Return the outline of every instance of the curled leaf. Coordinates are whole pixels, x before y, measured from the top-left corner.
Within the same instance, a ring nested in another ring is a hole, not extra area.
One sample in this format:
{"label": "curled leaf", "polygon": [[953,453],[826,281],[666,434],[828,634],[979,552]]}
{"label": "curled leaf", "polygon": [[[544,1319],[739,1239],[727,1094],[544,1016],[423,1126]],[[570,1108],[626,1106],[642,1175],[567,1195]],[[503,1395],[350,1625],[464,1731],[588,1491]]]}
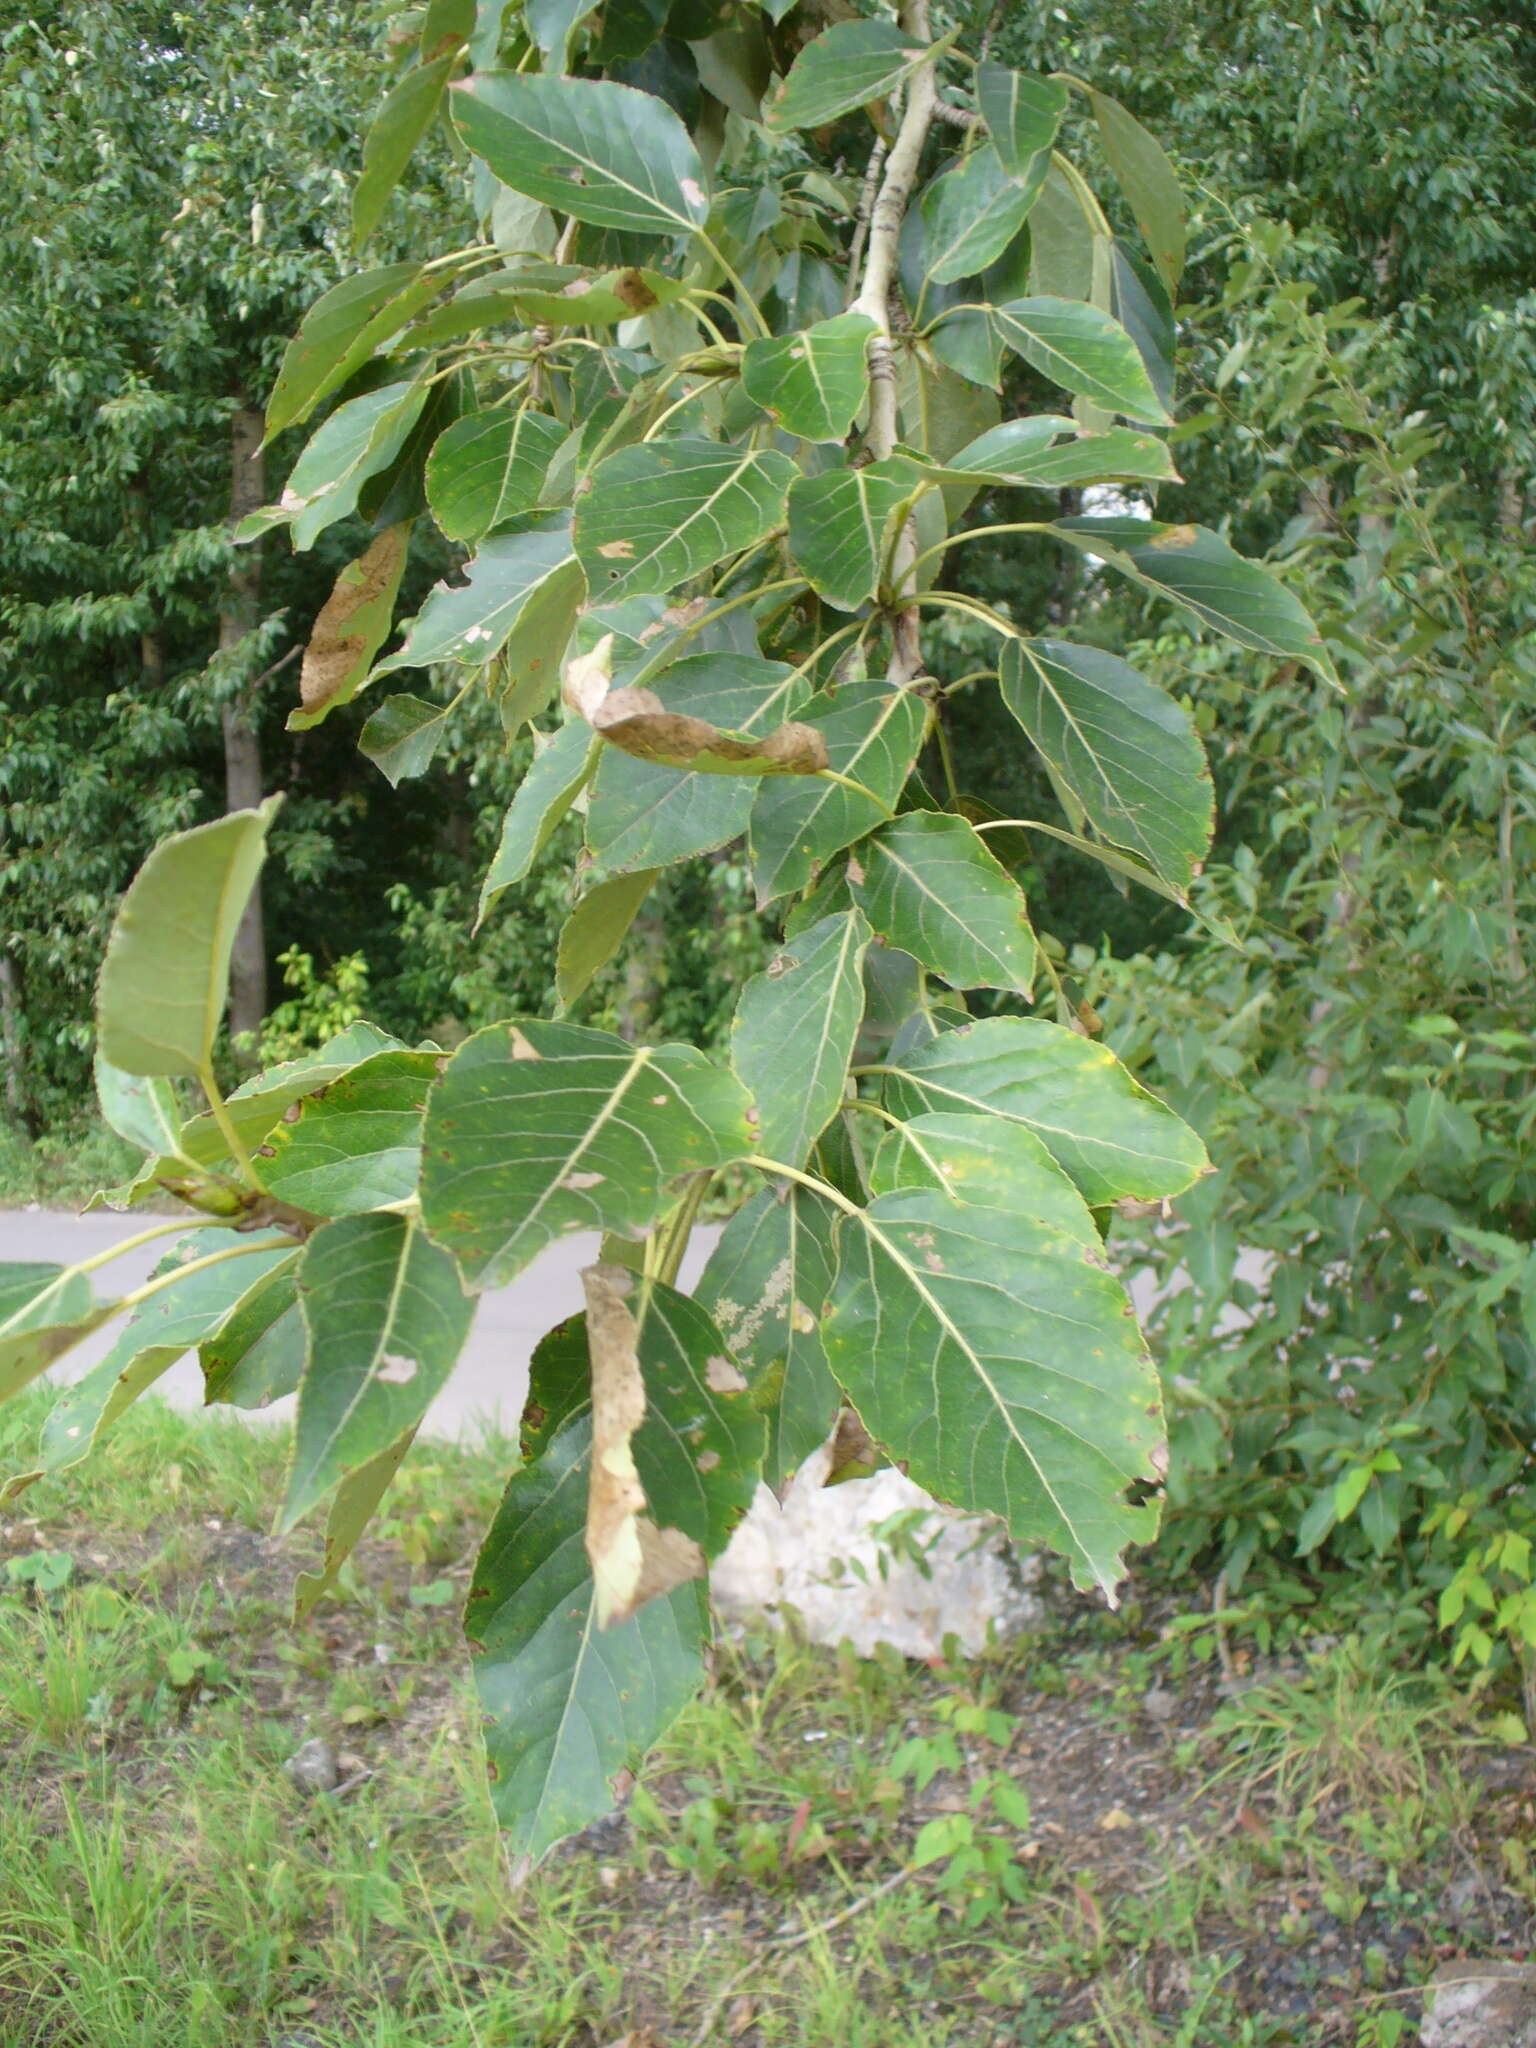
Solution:
{"label": "curled leaf", "polygon": [[642,687],[610,688],[613,635],[609,632],[588,654],[574,658],[566,667],[562,688],[563,700],[605,740],[635,758],[680,771],[722,775],[814,775],[829,767],[825,740],[813,726],[789,720],[762,734],[727,731],[691,713],[669,710],[652,690]]}
{"label": "curled leaf", "polygon": [[316,622],[304,654],[300,674],[300,707],[289,715],[289,730],[305,729],[321,721],[333,707],[348,702],[363,685],[372,662],[389,631],[407,552],[411,521],[402,521],[379,534],[361,556],[343,568]]}

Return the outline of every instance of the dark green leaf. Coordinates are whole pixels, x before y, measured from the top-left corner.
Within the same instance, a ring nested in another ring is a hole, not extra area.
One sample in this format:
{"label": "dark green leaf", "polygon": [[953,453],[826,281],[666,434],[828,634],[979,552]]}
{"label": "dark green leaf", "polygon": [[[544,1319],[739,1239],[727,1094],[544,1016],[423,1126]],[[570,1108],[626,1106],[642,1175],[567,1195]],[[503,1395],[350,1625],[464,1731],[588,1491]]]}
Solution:
{"label": "dark green leaf", "polygon": [[564,1015],[618,951],[660,870],[643,869],[630,873],[619,874],[588,889],[564,923],[559,936],[556,969],[557,1014]]}
{"label": "dark green leaf", "polygon": [[812,882],[822,862],[878,825],[894,805],[918,751],[926,727],[927,710],[922,698],[872,679],[848,684],[804,706],[803,718],[822,732],[832,769],[872,792],[868,797],[834,782],[779,780],[763,785],[753,804],[749,829],[754,877],[761,905],[787,893],[801,891]]}
{"label": "dark green leaf", "polygon": [[428,702],[401,692],[388,698],[367,720],[358,739],[359,750],[377,766],[395,788],[404,779],[425,774],[446,734],[452,707]]}
{"label": "dark green leaf", "polygon": [[1121,426],[1098,433],[1084,433],[1072,422],[1056,415],[1006,421],[948,458],[944,471],[974,473],[982,480],[1053,490],[1094,482],[1124,480],[1179,481],[1167,445],[1152,434]]}
{"label": "dark green leaf", "polygon": [[575,719],[542,741],[506,813],[496,855],[482,885],[477,923],[482,922],[502,891],[524,879],[595,768],[600,744],[582,720]]}
{"label": "dark green leaf", "polygon": [[1165,525],[1133,519],[1087,518],[1060,522],[1054,529],[1083,551],[1100,556],[1134,580],[1172,599],[1239,643],[1262,652],[1308,660],[1326,673],[1332,673],[1320,634],[1303,606],[1267,571],[1238,555],[1224,540],[1201,526]]}
{"label": "dark green leaf", "polygon": [[1022,228],[1041,186],[1049,158],[1040,158],[1036,174],[1026,182],[1012,177],[994,148],[983,144],[932,182],[924,192],[921,205],[934,258],[928,275],[938,284],[976,275],[998,259]]}
{"label": "dark green leaf", "polygon": [[924,46],[914,42],[890,21],[839,21],[807,43],[764,109],[764,123],[772,132],[821,127],[849,112],[894,92],[928,52]]}
{"label": "dark green leaf", "polygon": [[1155,1200],[1181,1193],[1208,1167],[1199,1138],[1165,1105],[1140,1087],[1109,1050],[1064,1027],[1034,1018],[993,1018],[946,1033],[904,1056],[887,1078],[887,1105],[905,1120],[930,1112],[990,1113],[1011,1118],[1034,1130],[1093,1207],[1127,1197]]}
{"label": "dark green leaf", "polygon": [[796,471],[787,456],[776,450],[757,451],[688,437],[624,448],[597,465],[577,503],[574,542],[596,601],[609,604],[624,596],[673,590],[698,573],[760,541],[783,520],[786,494]]}
{"label": "dark green leaf", "polygon": [[905,458],[897,457],[858,468],[836,467],[817,476],[796,479],[788,494],[789,541],[794,559],[818,594],[841,610],[853,611],[872,597],[879,582],[894,516],[921,486],[921,472]]}
{"label": "dark green leaf", "polygon": [[1035,966],[1035,945],[1022,893],[964,818],[915,810],[885,825],[858,851],[861,874],[852,873],[854,897],[877,933],[958,988],[989,987],[1028,993]]}
{"label": "dark green leaf", "polygon": [[352,218],[354,244],[361,247],[376,226],[416,147],[438,113],[449,76],[458,61],[456,50],[407,71],[390,91],[369,129],[364,145],[361,172],[353,193]]}
{"label": "dark green leaf", "polygon": [[1186,250],[1185,203],[1178,179],[1161,145],[1117,100],[1094,90],[1090,96],[1106,156],[1146,240],[1156,268],[1171,296],[1176,293],[1182,272]]}
{"label": "dark green leaf", "polygon": [[198,1077],[207,1071],[227,999],[231,953],[237,928],[265,860],[267,831],[282,799],[275,796],[255,810],[241,811],[166,839],[150,854],[121,903],[109,937],[97,990],[97,1040],[102,1057],[126,1074]]}
{"label": "dark green leaf", "polygon": [[506,520],[539,505],[549,464],[567,431],[557,420],[526,409],[490,408],[458,420],[435,444],[427,465],[426,484],[432,515],[448,538],[475,542]]}
{"label": "dark green leaf", "polygon": [[779,1488],[827,1437],[836,1420],[840,1396],[824,1351],[820,1328],[835,1269],[833,1242],[837,1213],[821,1196],[792,1185],[763,1191],[733,1217],[713,1251],[696,1290],[749,1379],[754,1404],[767,1416],[768,1444],[763,1476],[768,1484]]}
{"label": "dark green leaf", "polygon": [[307,1336],[291,1273],[286,1270],[261,1281],[244,1297],[214,1335],[198,1345],[206,1404],[222,1403],[257,1411],[298,1389],[307,1356]]}
{"label": "dark green leaf", "polygon": [[798,1167],[843,1100],[848,1082],[847,1071],[864,1008],[862,966],[871,931],[859,911],[851,910],[826,919],[787,943],[745,987],[738,1002],[731,1037],[731,1061],[757,1107],[760,1151],[785,1164]]}
{"label": "dark green leaf", "polygon": [[740,1083],[689,1046],[633,1047],[610,1034],[526,1019],[477,1032],[458,1049],[429,1097],[422,1181],[422,1211],[428,1230],[460,1260],[475,1287],[502,1285],[547,1244],[575,1229],[598,1228],[629,1236],[643,1235],[661,1218],[681,1177],[740,1158],[753,1149]]}
{"label": "dark green leaf", "polygon": [[744,350],[741,365],[742,386],[753,401],[774,416],[787,433],[814,441],[842,441],[867,400],[869,379],[866,349],[876,324],[864,314],[847,313],[782,338],[753,340]]}
{"label": "dark green leaf", "polygon": [[1022,1215],[1097,1252],[1102,1242],[1086,1202],[1040,1138],[1023,1124],[1003,1117],[960,1113],[927,1114],[885,1130],[869,1163],[869,1192],[873,1197],[905,1189],[938,1188],[959,1205],[1003,1209]]}
{"label": "dark green leaf", "polygon": [[468,1335],[473,1309],[452,1260],[425,1237],[416,1221],[399,1214],[348,1215],[320,1227],[306,1245],[296,1282],[308,1335],[308,1361],[300,1391],[291,1466],[279,1527],[289,1529],[347,1475],[377,1458],[418,1422],[446,1380]]}
{"label": "dark green leaf", "polygon": [[472,76],[451,88],[454,120],[468,147],[509,187],[593,226],[643,234],[687,234],[703,224],[709,209],[705,169],[681,120],[655,96],[607,81],[494,72]]}
{"label": "dark green leaf", "polygon": [[1105,838],[1141,856],[1175,891],[1185,891],[1208,851],[1214,816],[1213,792],[1200,740],[1187,713],[1123,660],[1107,652],[1049,640],[1009,640],[1001,650],[1000,681],[1004,701],[1094,827]]}
{"label": "dark green leaf", "polygon": [[570,38],[576,27],[595,10],[599,0],[525,0],[524,17],[528,33],[547,61],[545,69],[557,75],[567,70]]}
{"label": "dark green leaf", "polygon": [[1093,305],[1054,298],[1037,297],[1013,300],[993,310],[1003,339],[1037,370],[1063,388],[1087,398],[1111,412],[1123,413],[1134,419],[1166,422],[1169,416],[1150,379],[1134,341],[1116,321]]}
{"label": "dark green leaf", "polygon": [[1054,80],[1013,71],[985,60],[977,67],[977,102],[997,152],[1011,175],[1033,185],[1037,161],[1043,154],[1047,163],[1067,101],[1067,88]]}
{"label": "dark green leaf", "polygon": [[421,1126],[427,1087],[436,1072],[437,1054],[392,1049],[378,1054],[299,1103],[276,1127],[261,1152],[263,1184],[278,1198],[322,1217],[349,1215],[404,1202],[415,1192],[419,1169]]}
{"label": "dark green leaf", "polygon": [[1113,1596],[1126,1543],[1148,1540],[1156,1529],[1156,1507],[1127,1505],[1126,1488],[1155,1480],[1162,1439],[1158,1381],[1123,1292],[1099,1250],[1013,1209],[958,1205],[946,1192],[913,1188],[880,1196],[840,1227],[838,1276],[824,1328],[829,1360],[869,1430],[914,1479],[942,1499],[1003,1518],[1017,1541],[1049,1544],[1068,1559],[1076,1585]]}

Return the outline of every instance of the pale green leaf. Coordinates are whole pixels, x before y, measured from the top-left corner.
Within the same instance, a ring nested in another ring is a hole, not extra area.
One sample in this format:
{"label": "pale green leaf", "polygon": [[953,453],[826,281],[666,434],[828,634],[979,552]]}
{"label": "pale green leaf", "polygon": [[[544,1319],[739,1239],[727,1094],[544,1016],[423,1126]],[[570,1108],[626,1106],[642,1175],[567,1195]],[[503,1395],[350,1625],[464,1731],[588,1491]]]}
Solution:
{"label": "pale green leaf", "polygon": [[295,1623],[303,1622],[335,1584],[343,1567],[382,1500],[416,1437],[416,1428],[412,1426],[365,1464],[349,1472],[333,1494],[326,1521],[322,1559],[318,1571],[297,1574],[294,1585],[293,1616]]}
{"label": "pale green leaf", "polygon": [[1109,652],[1048,640],[1010,640],[1004,644],[999,669],[1003,700],[1098,833],[1141,857],[1176,891],[1185,892],[1208,851],[1214,820],[1214,797],[1202,747],[1189,714],[1131,666]]}
{"label": "pale green leaf", "polygon": [[1107,1048],[1059,1025],[1035,1018],[995,1017],[946,1033],[904,1055],[886,1075],[886,1103],[904,1121],[932,1111],[1001,1115],[1023,1123],[1039,1137],[1093,1207],[1127,1197],[1151,1201],[1179,1194],[1207,1169],[1205,1150],[1197,1136],[1168,1107],[1141,1087]]}
{"label": "pale green leaf", "polygon": [[557,947],[556,978],[557,1014],[564,1015],[618,951],[658,874],[658,869],[642,869],[603,880],[587,890],[561,928]]}
{"label": "pale green leaf", "polygon": [[1052,382],[1105,408],[1139,420],[1166,422],[1169,417],[1132,338],[1112,317],[1092,305],[1052,297],[1014,299],[994,309],[994,316],[1005,342]]}
{"label": "pale green leaf", "polygon": [[445,736],[453,707],[421,700],[407,693],[398,693],[386,699],[364,724],[358,742],[360,752],[377,766],[395,788],[401,780],[425,774]]}
{"label": "pale green leaf", "polygon": [[355,1214],[404,1202],[415,1192],[420,1162],[421,1127],[428,1084],[435,1074],[439,1056],[430,1052],[387,1050],[359,1064],[321,1091],[305,1098],[277,1124],[259,1154],[263,1182],[269,1192],[296,1207],[324,1217]]}
{"label": "pale green leaf", "polygon": [[741,365],[742,386],[752,401],[774,416],[787,433],[813,441],[843,441],[866,402],[869,384],[866,344],[876,325],[866,314],[847,313],[783,337],[753,340],[744,349]]}
{"label": "pale green leaf", "polygon": [[0,1403],[10,1400],[78,1342],[118,1312],[116,1302],[93,1303],[89,1279],[69,1268],[51,1264],[25,1262],[0,1265]]}
{"label": "pale green leaf", "polygon": [[1066,86],[1054,80],[1015,71],[986,60],[977,67],[977,102],[996,150],[1011,175],[1033,184],[1036,165],[1043,154],[1047,164],[1068,99]]}
{"label": "pale green leaf", "polygon": [[419,1422],[451,1371],[468,1335],[473,1309],[451,1258],[428,1240],[415,1220],[397,1214],[344,1216],[317,1229],[305,1248],[298,1274],[299,1297],[308,1334],[308,1361],[301,1385],[290,1471],[278,1527],[288,1530],[350,1472],[371,1462]]}
{"label": "pale green leaf", "polygon": [[1035,945],[1022,893],[965,818],[916,810],[883,826],[858,851],[859,874],[850,869],[854,898],[880,936],[958,988],[987,987],[1028,993],[1035,967]]}
{"label": "pale green leaf", "polygon": [[164,840],[148,857],[119,906],[106,949],[97,989],[97,1038],[101,1056],[124,1073],[148,1076],[199,1076],[207,1070],[227,999],[230,961],[235,934],[265,859],[267,831],[282,799],[273,796],[257,809],[238,812]]}
{"label": "pale green leaf", "polygon": [[597,766],[600,743],[581,720],[573,720],[551,735],[535,741],[536,753],[505,814],[497,852],[482,884],[477,929],[503,890],[523,880]]}
{"label": "pale green leaf", "polygon": [[896,457],[857,468],[840,466],[794,482],[788,493],[788,525],[791,554],[817,593],[840,610],[853,611],[875,594],[889,544],[892,519],[923,485],[920,471],[906,458]]}
{"label": "pale green leaf", "polygon": [[977,480],[1055,490],[1091,483],[1123,480],[1180,481],[1166,443],[1151,434],[1120,425],[1101,432],[1083,432],[1071,421],[1053,415],[1005,422],[952,455],[944,466],[945,475],[956,472],[976,475]]}
{"label": "pale green leaf", "polygon": [[435,443],[426,468],[426,490],[432,513],[443,533],[453,540],[478,541],[504,521],[531,510],[540,503],[548,466],[567,431],[558,421],[536,412],[499,407],[477,412],[456,421]]}
{"label": "pale green leaf", "polygon": [[287,348],[266,411],[267,438],[307,418],[317,404],[340,386],[442,289],[441,277],[417,263],[398,263],[347,278],[323,294],[308,311]]}
{"label": "pale green leaf", "polygon": [[465,583],[455,587],[438,584],[408,628],[401,648],[376,666],[375,675],[446,661],[482,667],[499,654],[527,608],[551,585],[580,587],[580,571],[573,558],[569,520],[556,514],[523,531],[497,535],[483,541],[467,567]]}
{"label": "pale green leaf", "polygon": [[454,121],[467,146],[509,187],[597,227],[646,234],[690,234],[704,222],[709,210],[706,171],[682,121],[656,96],[608,81],[491,72],[472,76],[450,89]]}
{"label": "pale green leaf", "polygon": [[361,491],[370,478],[388,469],[404,449],[431,395],[431,388],[418,378],[393,382],[342,403],[318,428],[295,463],[274,514],[259,513],[241,526],[236,538],[245,538],[258,523],[290,522],[295,549],[306,551],[324,529],[356,511]]}
{"label": "pale green leaf", "polygon": [[573,538],[596,602],[611,603],[624,596],[671,591],[700,572],[764,539],[783,520],[786,495],[796,470],[787,456],[776,450],[753,451],[692,436],[624,448],[597,465],[578,500]]}
{"label": "pale green leaf", "polygon": [[628,1236],[641,1236],[661,1218],[683,1176],[726,1164],[752,1150],[744,1093],[736,1079],[689,1046],[633,1047],[613,1035],[566,1024],[524,1020],[481,1030],[458,1048],[429,1096],[422,1181],[422,1214],[432,1235],[459,1259],[475,1288],[504,1284],[549,1243],[576,1229],[597,1228]]}
{"label": "pale green leaf", "polygon": [[417,146],[437,115],[450,74],[459,60],[456,50],[408,70],[391,89],[369,128],[364,144],[361,172],[353,192],[352,217],[354,244],[360,247],[378,225],[388,201]]}
{"label": "pale green leaf", "polygon": [[1184,265],[1186,246],[1186,208],[1183,192],[1168,157],[1153,135],[1114,98],[1094,90],[1090,96],[1105,154],[1146,241],[1155,266],[1171,296],[1176,293]]}
{"label": "pale green leaf", "polygon": [[113,1066],[98,1052],[95,1062],[96,1094],[103,1118],[118,1135],[153,1156],[177,1154],[181,1138],[181,1115],[173,1086],[168,1079],[126,1073]]}
{"label": "pale green leaf", "polygon": [[731,1036],[731,1063],[757,1106],[760,1151],[774,1159],[798,1167],[846,1096],[849,1066],[864,1007],[862,967],[871,934],[863,916],[854,909],[826,919],[784,944],[761,973],[748,981],[738,1001]]}
{"label": "pale green leaf", "polygon": [[924,737],[928,708],[919,696],[870,679],[851,681],[803,706],[801,716],[823,734],[831,768],[870,792],[869,796],[830,781],[783,779],[764,784],[753,803],[748,831],[759,904],[810,885],[824,860],[872,830],[893,809]]}

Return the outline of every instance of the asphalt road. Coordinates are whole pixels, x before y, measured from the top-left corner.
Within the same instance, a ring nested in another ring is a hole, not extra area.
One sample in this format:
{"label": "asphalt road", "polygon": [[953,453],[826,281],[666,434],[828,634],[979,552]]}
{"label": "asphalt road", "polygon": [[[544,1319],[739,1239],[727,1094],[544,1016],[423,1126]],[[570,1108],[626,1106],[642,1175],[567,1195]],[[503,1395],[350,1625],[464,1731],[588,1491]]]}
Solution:
{"label": "asphalt road", "polygon": [[[599,1237],[583,1233],[556,1244],[510,1286],[481,1296],[467,1346],[452,1377],[428,1412],[424,1427],[431,1433],[453,1436],[471,1434],[490,1421],[515,1434],[526,1391],[528,1357],[539,1338],[554,1324],[582,1307],[579,1270],[598,1256]],[[153,1227],[162,1218],[28,1209],[0,1211],[0,1262],[44,1261],[70,1264]],[[124,1255],[92,1275],[99,1297],[126,1292],[147,1278],[174,1239],[164,1238]],[[182,1407],[202,1405],[202,1384],[195,1354],[188,1353],[159,1380],[157,1390]],[[111,1324],[80,1345],[55,1369],[57,1379],[75,1379],[107,1352],[117,1328]],[[697,1277],[719,1230],[697,1230],[680,1278],[686,1288]],[[276,1403],[255,1420],[281,1417],[291,1412],[292,1399]]]}

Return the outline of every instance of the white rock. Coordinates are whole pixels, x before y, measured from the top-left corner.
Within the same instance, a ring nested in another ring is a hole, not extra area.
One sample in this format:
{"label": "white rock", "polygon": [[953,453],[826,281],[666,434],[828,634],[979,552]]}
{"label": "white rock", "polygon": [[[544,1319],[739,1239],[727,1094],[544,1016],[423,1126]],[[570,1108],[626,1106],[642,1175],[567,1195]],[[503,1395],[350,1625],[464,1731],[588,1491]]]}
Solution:
{"label": "white rock", "polygon": [[1500,1960],[1452,1962],[1441,1967],[1436,1976],[1421,2026],[1421,2048],[1536,2048],[1536,1972],[1526,1965]]}
{"label": "white rock", "polygon": [[969,1656],[1038,1622],[1045,1610],[1028,1584],[1039,1576],[1039,1559],[1020,1559],[996,1522],[943,1507],[894,1467],[830,1487],[823,1483],[829,1457],[824,1450],[811,1457],[789,1486],[782,1505],[768,1488],[760,1486],[754,1505],[711,1572],[715,1604],[727,1618],[763,1617],[776,1622],[792,1607],[812,1640],[833,1645],[845,1640],[863,1656],[883,1642],[914,1658],[940,1655],[947,1635]]}

